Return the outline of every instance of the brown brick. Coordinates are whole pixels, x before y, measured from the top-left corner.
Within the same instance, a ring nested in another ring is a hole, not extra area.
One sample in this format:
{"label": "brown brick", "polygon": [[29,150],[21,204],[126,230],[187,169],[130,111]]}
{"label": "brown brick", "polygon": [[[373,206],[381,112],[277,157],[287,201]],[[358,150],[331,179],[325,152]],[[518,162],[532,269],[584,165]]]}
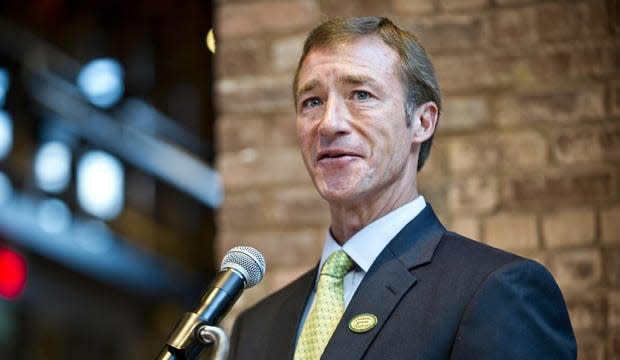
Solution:
{"label": "brown brick", "polygon": [[266,228],[249,231],[237,228],[222,234],[219,239],[221,257],[229,249],[235,246],[244,245],[253,247],[262,253],[269,268],[272,269],[290,266],[304,266],[311,267],[316,263],[322,247],[325,230],[317,231],[306,228],[299,230],[294,229],[290,230],[271,228]]}
{"label": "brown brick", "polygon": [[448,188],[447,201],[449,210],[454,213],[464,212],[487,213],[493,210],[498,204],[498,192],[499,188],[498,179],[491,177],[472,177],[461,179],[452,183]]}
{"label": "brown brick", "polygon": [[425,177],[423,169],[418,178],[419,180],[419,193],[424,195],[426,201],[430,202],[438,213],[448,213],[447,202],[447,194],[451,185],[446,181],[436,181],[437,178]]}
{"label": "brown brick", "polygon": [[598,140],[602,149],[605,160],[616,163],[620,162],[620,125],[614,125],[612,126],[607,126],[600,128],[597,134],[598,136]]}
{"label": "brown brick", "polygon": [[539,242],[537,230],[537,225],[535,216],[526,214],[501,214],[488,218],[483,221],[483,225],[482,238],[484,242],[499,248],[512,251],[521,252],[539,248]]}
{"label": "brown brick", "polygon": [[[523,88],[526,89],[550,82],[556,81],[560,82],[566,79],[568,74],[570,74],[574,60],[576,50],[574,47],[562,46],[549,46],[541,45],[534,50],[534,52],[527,61],[531,76],[534,82],[530,84],[524,84]],[[590,63],[593,62],[591,58]]]}
{"label": "brown brick", "polygon": [[522,7],[518,8],[500,9],[492,13],[491,18],[491,24],[494,43],[503,47],[507,47],[534,43],[537,39],[535,10],[531,7]]}
{"label": "brown brick", "polygon": [[278,75],[246,77],[238,78],[226,78],[219,80],[216,84],[216,94],[218,102],[217,106],[221,115],[227,115],[231,113],[249,112],[256,113],[269,113],[283,111],[289,111],[292,107],[293,102],[291,88],[292,80],[290,75]]}
{"label": "brown brick", "polygon": [[578,353],[577,360],[608,360],[605,355],[605,343],[604,339],[600,336],[595,336],[588,332],[584,332],[580,333],[576,333],[576,337]]}
{"label": "brown brick", "polygon": [[481,97],[447,97],[444,102],[440,129],[438,130],[443,132],[448,131],[470,129],[481,128],[489,123],[489,107],[485,98]]}
{"label": "brown brick", "polygon": [[604,251],[604,257],[606,273],[609,285],[617,289],[620,289],[620,248],[613,247],[611,248],[606,248]]}
{"label": "brown brick", "polygon": [[603,156],[603,149],[600,142],[599,129],[591,126],[587,127],[572,128],[566,129],[562,128],[553,132],[552,137],[553,152],[558,161],[563,164],[568,164],[596,162],[600,162]]}
{"label": "brown brick", "polygon": [[221,77],[245,75],[250,75],[259,73],[261,60],[265,57],[263,48],[264,44],[259,40],[249,38],[238,41],[230,42],[223,42],[219,44],[216,53],[217,75]]}
{"label": "brown brick", "polygon": [[619,32],[620,28],[620,5],[617,1],[613,1],[611,7],[611,12],[610,16],[612,20],[614,29],[616,34]]}
{"label": "brown brick", "polygon": [[475,10],[479,10],[483,9],[489,5],[489,0],[441,0],[439,1],[441,9],[448,11],[454,11]]}
{"label": "brown brick", "polygon": [[218,13],[216,16],[216,28],[221,39],[227,39],[236,37],[255,36],[258,34],[273,33],[290,33],[292,29],[306,28],[318,21],[319,11],[317,4],[312,1],[301,1],[291,0],[289,1],[267,1],[243,3],[222,3],[217,7]]}
{"label": "brown brick", "polygon": [[[550,39],[554,40],[561,39],[572,39],[578,36],[591,35],[591,34],[600,35],[606,33],[608,26],[605,1],[599,0],[590,0],[569,4],[549,3],[537,7],[537,20],[538,30],[540,37],[546,40]],[[556,26],[561,23],[564,26]]]}
{"label": "brown brick", "polygon": [[501,6],[507,5],[526,4],[536,3],[538,1],[536,0],[494,0],[494,3]]}
{"label": "brown brick", "polygon": [[613,80],[615,81],[611,81],[610,101],[611,107],[611,111],[612,115],[616,116],[620,116],[620,80]]}
{"label": "brown brick", "polygon": [[436,0],[392,0],[392,5],[394,13],[405,13],[413,15],[423,15],[427,14],[434,13],[436,9]]}
{"label": "brown brick", "polygon": [[548,267],[554,276],[559,285],[562,289],[571,293],[578,292],[593,288],[601,283],[603,270],[601,255],[599,249],[572,249],[553,252],[549,256]]}
{"label": "brown brick", "polygon": [[293,105],[291,105],[291,111],[272,115],[267,121],[266,128],[270,131],[266,141],[270,145],[276,147],[289,147],[287,146],[297,147],[298,145],[296,131],[296,117],[293,109]]}
{"label": "brown brick", "polygon": [[217,119],[217,139],[219,151],[237,150],[261,146],[265,143],[265,122],[262,118],[256,117],[245,118],[242,116],[222,116]]}
{"label": "brown brick", "polygon": [[608,208],[601,209],[601,238],[604,243],[620,245],[620,205],[616,205]]}
{"label": "brown brick", "polygon": [[[240,192],[230,192],[226,193],[224,200],[218,214],[220,230],[224,230],[221,234],[225,234],[227,230],[241,227],[243,229],[254,229],[263,226],[265,222],[264,214],[268,207],[269,199],[265,193],[252,188],[251,190]],[[225,243],[223,249],[226,250],[233,243]]]}
{"label": "brown brick", "polygon": [[585,119],[600,119],[606,115],[605,106],[605,92],[603,87],[599,85],[584,85],[578,88],[570,90],[558,91],[551,93],[544,93],[533,95],[528,95],[520,97],[519,102],[521,112],[520,115],[521,122],[533,123],[537,123],[546,121],[560,123],[573,123]]}
{"label": "brown brick", "polygon": [[616,289],[609,292],[607,300],[608,317],[607,322],[608,326],[612,328],[616,328],[620,329],[620,290]]}
{"label": "brown brick", "polygon": [[[446,148],[447,140],[441,134],[437,134],[434,139],[432,148],[431,153],[429,157],[425,163],[422,171],[418,173],[418,177],[421,178],[436,179],[446,174],[446,166],[445,166],[447,162],[446,157]],[[432,180],[435,182],[437,180]]]}
{"label": "brown brick", "polygon": [[391,9],[389,1],[363,0],[350,1],[332,0],[320,0],[321,13],[327,14],[331,17],[352,16],[374,16],[378,14],[384,14]]}
{"label": "brown brick", "polygon": [[466,136],[454,137],[446,144],[448,157],[449,170],[456,173],[471,172],[493,169],[500,163],[501,154],[498,150],[500,147],[494,135],[485,135],[481,136]]}
{"label": "brown brick", "polygon": [[493,115],[492,121],[503,128],[512,128],[521,125],[520,114],[520,105],[517,96],[514,94],[510,93],[508,94],[503,94],[492,99],[491,107]]}
{"label": "brown brick", "polygon": [[517,89],[531,89],[540,85],[541,82],[539,74],[539,65],[531,59],[518,58],[513,61],[510,68],[511,72],[507,75],[510,75],[510,82],[505,85],[511,85]]}
{"label": "brown brick", "polygon": [[490,76],[484,57],[478,54],[464,54],[458,57],[452,56],[436,56],[432,59],[434,64],[439,83],[443,91],[461,91],[467,89],[477,89],[482,88],[484,84],[481,78],[485,76]]}
{"label": "brown brick", "polygon": [[546,247],[553,249],[578,245],[592,244],[595,238],[595,213],[590,209],[571,209],[569,210],[562,210],[555,213],[548,214],[543,217],[543,236]]}
{"label": "brown brick", "polygon": [[606,320],[604,316],[605,303],[606,299],[599,294],[594,292],[584,292],[582,293],[565,294],[571,322],[575,331],[580,332],[589,331],[589,332],[602,330],[605,326]]}
{"label": "brown brick", "polygon": [[[271,49],[272,68],[274,72],[289,71],[295,71],[298,64],[298,61],[302,53],[305,36],[300,36],[290,36],[274,40]],[[294,77],[291,73],[291,79]]]}
{"label": "brown brick", "polygon": [[605,105],[605,86],[598,84],[582,84],[575,92],[576,96],[575,97],[574,116],[578,119],[585,120],[594,119],[596,120],[607,116],[607,113]]}
{"label": "brown brick", "polygon": [[567,72],[572,78],[581,79],[604,79],[613,77],[617,70],[617,62],[614,58],[615,46],[608,44],[588,43],[581,46],[567,48],[571,52],[570,61],[570,67]]}
{"label": "brown brick", "polygon": [[433,20],[415,19],[410,26],[405,26],[407,29],[413,31],[420,39],[428,51],[433,54],[448,51],[478,49],[486,43],[486,36],[484,22],[482,16],[472,15],[448,15],[450,16],[433,17]]}
{"label": "brown brick", "polygon": [[267,149],[260,151],[256,149],[249,148],[236,152],[232,152],[221,154],[218,161],[218,166],[224,185],[226,189],[234,189],[288,184],[301,183],[307,183],[309,179],[297,148]]}
{"label": "brown brick", "polygon": [[[537,30],[541,39],[548,40],[557,40],[572,39],[589,35],[598,35],[605,34],[608,27],[606,12],[606,6],[604,0],[591,0],[573,3],[547,3],[536,7],[537,13]],[[557,25],[562,23],[562,27]]]}
{"label": "brown brick", "polygon": [[615,360],[619,360],[620,350],[620,330],[616,329],[608,332],[607,341],[607,349],[608,359]]}
{"label": "brown brick", "polygon": [[592,203],[606,200],[616,193],[616,181],[611,171],[607,170],[593,170],[578,173],[560,172],[544,174],[535,174],[527,177],[507,179],[503,186],[502,193],[502,202],[508,207],[547,207],[551,205],[555,207],[570,204],[577,204]]}
{"label": "brown brick", "polygon": [[608,7],[605,0],[588,0],[577,3],[575,11],[579,21],[579,29],[581,34],[588,36],[602,36],[607,35],[610,24],[608,14]]}
{"label": "brown brick", "polygon": [[274,201],[271,207],[266,214],[269,223],[278,224],[286,224],[286,226],[321,226],[327,228],[330,218],[330,213],[326,202],[320,197],[315,189],[311,184],[306,186],[294,187],[290,186],[286,188],[276,191],[274,195]]}
{"label": "brown brick", "polygon": [[519,64],[515,59],[502,57],[493,58],[495,57],[484,56],[479,53],[468,53],[459,54],[458,56],[447,56],[440,54],[432,58],[438,79],[443,91],[447,93],[456,91],[463,92],[474,93],[478,90],[482,90],[492,88],[501,88],[511,85],[514,81],[515,71],[514,67]]}
{"label": "brown brick", "polygon": [[450,170],[456,172],[487,171],[497,169],[508,171],[526,169],[530,171],[534,169],[543,167],[548,163],[545,139],[535,131],[524,131],[518,133],[492,134],[479,136],[457,137],[448,143],[448,158]]}
{"label": "brown brick", "polygon": [[[546,3],[536,7],[536,29],[541,39],[546,40],[553,40],[574,38],[578,34],[580,25],[578,15],[575,11],[576,4]],[[562,23],[562,27],[557,25]]]}
{"label": "brown brick", "polygon": [[459,216],[450,221],[450,230],[458,233],[469,238],[478,240],[481,239],[480,222],[477,218],[473,217],[465,216]]}

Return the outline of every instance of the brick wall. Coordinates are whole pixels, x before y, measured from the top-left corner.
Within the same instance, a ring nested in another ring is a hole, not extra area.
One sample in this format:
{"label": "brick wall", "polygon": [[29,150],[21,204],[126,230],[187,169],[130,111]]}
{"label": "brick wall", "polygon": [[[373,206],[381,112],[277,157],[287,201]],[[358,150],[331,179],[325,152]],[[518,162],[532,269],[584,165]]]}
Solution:
{"label": "brick wall", "polygon": [[263,283],[245,293],[224,324],[229,327],[235,314],[315,265],[329,217],[325,203],[317,196],[304,168],[296,144],[291,93],[292,78],[306,32],[328,17],[351,15],[384,15],[419,35],[434,61],[446,103],[431,158],[420,176],[421,189],[449,228],[487,243],[537,259],[552,271],[566,296],[580,348],[580,359],[620,359],[620,38],[620,0],[394,0],[388,1],[290,0],[220,0],[216,6],[216,32],[218,37],[216,101],[217,109],[218,168],[223,177],[227,196],[218,218],[218,247],[220,255],[235,245],[246,244],[258,248],[265,255],[269,269]]}

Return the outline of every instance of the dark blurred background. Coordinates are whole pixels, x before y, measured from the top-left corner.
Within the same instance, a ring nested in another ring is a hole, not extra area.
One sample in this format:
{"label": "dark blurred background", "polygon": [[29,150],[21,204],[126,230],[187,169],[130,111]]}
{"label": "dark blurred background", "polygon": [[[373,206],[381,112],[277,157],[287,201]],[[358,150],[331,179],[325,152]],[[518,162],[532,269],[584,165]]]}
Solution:
{"label": "dark blurred background", "polygon": [[212,21],[212,1],[139,0],[135,1],[105,0],[1,0],[0,5],[0,359],[154,359],[180,315],[194,306],[215,271],[213,241],[215,234],[214,210],[219,206],[223,192],[214,170],[212,82],[213,53],[206,44]]}

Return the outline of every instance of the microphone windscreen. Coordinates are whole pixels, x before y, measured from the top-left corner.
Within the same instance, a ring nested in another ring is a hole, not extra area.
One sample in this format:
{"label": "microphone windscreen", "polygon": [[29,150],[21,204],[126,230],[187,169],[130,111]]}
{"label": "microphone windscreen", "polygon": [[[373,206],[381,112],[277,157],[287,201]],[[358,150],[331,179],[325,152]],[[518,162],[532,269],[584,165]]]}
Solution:
{"label": "microphone windscreen", "polygon": [[245,279],[245,289],[249,288],[259,283],[263,278],[266,268],[266,264],[263,255],[257,250],[248,246],[237,246],[228,251],[223,258],[220,269],[224,270],[228,268],[232,268],[242,273]]}

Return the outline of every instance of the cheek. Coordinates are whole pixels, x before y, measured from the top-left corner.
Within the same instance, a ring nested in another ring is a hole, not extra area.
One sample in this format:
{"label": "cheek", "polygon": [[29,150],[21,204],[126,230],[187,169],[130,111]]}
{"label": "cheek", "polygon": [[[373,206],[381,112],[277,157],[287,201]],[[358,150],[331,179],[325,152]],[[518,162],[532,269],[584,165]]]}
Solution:
{"label": "cheek", "polygon": [[390,129],[383,129],[372,139],[373,145],[372,146],[375,152],[375,156],[379,162],[378,166],[381,168],[391,168],[395,167],[399,168],[406,159],[411,150],[410,132],[410,128],[402,127],[404,128]]}
{"label": "cheek", "polygon": [[312,140],[313,137],[312,132],[307,126],[301,126],[298,122],[296,130],[297,140],[300,149],[304,158],[306,158],[310,156]]}

